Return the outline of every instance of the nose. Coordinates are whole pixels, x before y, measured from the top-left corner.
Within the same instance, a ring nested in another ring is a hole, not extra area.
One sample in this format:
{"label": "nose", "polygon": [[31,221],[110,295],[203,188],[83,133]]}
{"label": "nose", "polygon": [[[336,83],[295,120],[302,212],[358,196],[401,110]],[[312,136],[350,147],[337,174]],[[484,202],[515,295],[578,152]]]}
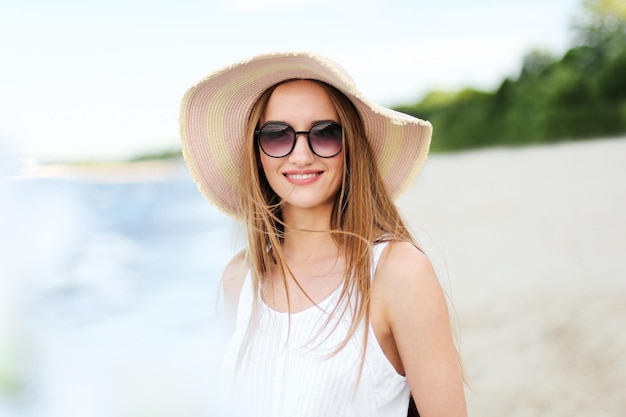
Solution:
{"label": "nose", "polygon": [[306,134],[299,133],[296,137],[296,143],[293,150],[289,156],[290,162],[291,162],[299,166],[305,166],[313,163],[315,156],[311,150],[308,143],[308,138]]}

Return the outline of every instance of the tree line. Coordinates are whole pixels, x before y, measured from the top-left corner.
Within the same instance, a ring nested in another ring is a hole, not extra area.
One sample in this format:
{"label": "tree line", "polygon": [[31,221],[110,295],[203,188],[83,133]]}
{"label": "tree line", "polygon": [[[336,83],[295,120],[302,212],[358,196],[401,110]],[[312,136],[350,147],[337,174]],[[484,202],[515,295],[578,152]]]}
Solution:
{"label": "tree line", "polygon": [[394,109],[431,121],[434,126],[433,142],[431,147],[432,151],[451,151],[491,146],[507,146],[615,136],[626,133],[626,3],[621,0],[587,0],[582,2],[581,13],[573,22],[574,45],[559,59],[542,50],[532,50],[525,56],[518,78],[506,78],[495,91],[488,92],[469,88],[454,92],[432,91],[416,104],[398,106]]}

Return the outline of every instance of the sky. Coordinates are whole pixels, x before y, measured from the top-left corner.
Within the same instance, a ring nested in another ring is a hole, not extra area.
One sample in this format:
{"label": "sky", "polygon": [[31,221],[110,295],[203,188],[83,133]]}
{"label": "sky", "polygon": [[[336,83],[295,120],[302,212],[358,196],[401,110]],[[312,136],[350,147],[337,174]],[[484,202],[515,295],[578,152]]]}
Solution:
{"label": "sky", "polygon": [[178,118],[179,104],[187,88],[206,75],[222,67],[257,54],[278,51],[315,51],[340,63],[351,74],[360,90],[372,100],[387,106],[416,102],[431,89],[452,90],[467,87],[494,90],[505,77],[516,77],[525,54],[538,47],[559,56],[571,46],[571,19],[580,9],[580,0],[440,0],[436,2],[419,0],[127,0],[0,0],[0,146],[21,157],[39,161],[113,160],[128,158],[144,153],[179,147]]}

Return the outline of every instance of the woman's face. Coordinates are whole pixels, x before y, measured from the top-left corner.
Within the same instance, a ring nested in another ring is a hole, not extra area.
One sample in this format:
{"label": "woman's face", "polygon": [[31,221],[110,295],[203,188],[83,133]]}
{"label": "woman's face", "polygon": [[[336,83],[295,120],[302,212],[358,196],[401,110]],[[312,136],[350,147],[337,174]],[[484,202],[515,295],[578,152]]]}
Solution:
{"label": "woman's face", "polygon": [[[260,159],[266,177],[274,192],[284,201],[285,207],[290,206],[306,209],[325,207],[331,209],[341,185],[344,168],[343,150],[338,154],[329,158],[322,158],[313,153],[308,144],[307,135],[298,133],[293,151],[281,158],[272,158],[260,150]],[[323,121],[333,121],[339,123],[339,118],[335,108],[322,86],[307,80],[296,80],[279,85],[272,93],[260,121],[260,125],[270,122],[282,122],[292,127],[296,132],[309,131],[315,123]]]}

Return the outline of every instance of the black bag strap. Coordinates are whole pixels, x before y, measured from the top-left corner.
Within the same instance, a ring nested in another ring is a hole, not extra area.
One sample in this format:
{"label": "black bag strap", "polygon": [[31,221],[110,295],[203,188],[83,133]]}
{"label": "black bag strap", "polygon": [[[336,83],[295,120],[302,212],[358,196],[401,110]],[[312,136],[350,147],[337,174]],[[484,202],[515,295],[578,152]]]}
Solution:
{"label": "black bag strap", "polygon": [[409,404],[407,417],[419,417],[419,413],[416,406],[415,402],[411,394]]}

